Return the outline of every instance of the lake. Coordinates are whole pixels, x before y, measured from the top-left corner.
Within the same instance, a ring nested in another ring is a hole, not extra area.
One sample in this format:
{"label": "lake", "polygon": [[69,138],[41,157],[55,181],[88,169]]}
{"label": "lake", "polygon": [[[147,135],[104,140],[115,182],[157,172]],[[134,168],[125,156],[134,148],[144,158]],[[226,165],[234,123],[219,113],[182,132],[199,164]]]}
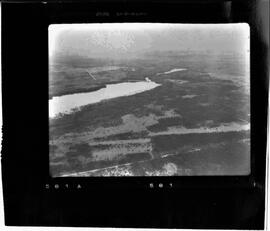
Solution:
{"label": "lake", "polygon": [[54,97],[49,100],[49,117],[52,118],[56,116],[60,113],[65,114],[70,114],[75,110],[79,109],[79,107],[100,102],[106,100],[124,96],[128,96],[140,93],[156,88],[161,85],[147,79],[147,81],[133,82],[126,82],[115,84],[109,84],[104,88],[100,89],[96,91],[85,93],[80,93],[60,96]]}

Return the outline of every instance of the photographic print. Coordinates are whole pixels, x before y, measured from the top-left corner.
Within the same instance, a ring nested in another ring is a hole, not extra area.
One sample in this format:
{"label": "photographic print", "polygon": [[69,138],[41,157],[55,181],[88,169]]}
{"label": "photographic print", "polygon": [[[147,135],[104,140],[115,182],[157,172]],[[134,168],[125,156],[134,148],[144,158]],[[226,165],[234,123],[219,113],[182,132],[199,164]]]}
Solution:
{"label": "photographic print", "polygon": [[250,57],[249,26],[245,23],[219,24],[176,24],[154,23],[94,23],[92,24],[53,24],[48,27],[49,45],[49,116],[49,157],[50,173],[52,177],[135,176],[203,176],[250,175],[250,72],[249,61]]}

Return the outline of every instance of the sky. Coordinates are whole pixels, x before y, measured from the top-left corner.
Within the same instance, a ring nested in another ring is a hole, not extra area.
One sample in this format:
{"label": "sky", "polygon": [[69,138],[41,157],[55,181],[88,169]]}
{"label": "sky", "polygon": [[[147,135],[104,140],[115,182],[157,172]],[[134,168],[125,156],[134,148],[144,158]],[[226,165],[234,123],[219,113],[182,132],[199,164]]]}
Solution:
{"label": "sky", "polygon": [[49,26],[49,57],[59,53],[66,55],[78,55],[82,56],[103,58],[107,57],[112,58],[133,56],[137,56],[145,52],[161,51],[174,51],[178,52],[190,50],[193,51],[209,51],[217,53],[241,53],[246,52],[249,48],[249,27],[247,23],[224,24],[176,24],[154,23],[101,23],[99,24],[53,24]]}

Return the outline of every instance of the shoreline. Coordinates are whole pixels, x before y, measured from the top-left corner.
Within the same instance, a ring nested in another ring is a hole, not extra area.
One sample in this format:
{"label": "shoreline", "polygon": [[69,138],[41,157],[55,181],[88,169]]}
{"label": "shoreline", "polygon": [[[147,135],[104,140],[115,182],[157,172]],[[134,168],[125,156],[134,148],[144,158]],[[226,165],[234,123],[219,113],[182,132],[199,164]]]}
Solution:
{"label": "shoreline", "polygon": [[[115,81],[113,82],[107,82],[94,87],[87,88],[83,89],[77,89],[68,91],[68,90],[61,93],[51,94],[49,92],[49,95],[48,100],[52,100],[55,97],[59,97],[63,96],[76,94],[83,93],[88,93],[99,90],[103,88],[106,88],[106,85],[112,84],[116,84],[123,83],[124,82],[123,81]],[[137,80],[130,80],[124,81],[125,82],[139,82],[143,80],[139,79]]]}
{"label": "shoreline", "polygon": [[145,81],[132,81],[108,84],[98,90],[82,93],[72,94],[55,97],[49,100],[49,118],[53,119],[59,114],[69,114],[83,106],[100,102],[104,100],[116,98],[124,96],[128,96],[140,93],[146,91],[150,90],[160,85],[160,84],[153,82],[149,79],[145,78]]}

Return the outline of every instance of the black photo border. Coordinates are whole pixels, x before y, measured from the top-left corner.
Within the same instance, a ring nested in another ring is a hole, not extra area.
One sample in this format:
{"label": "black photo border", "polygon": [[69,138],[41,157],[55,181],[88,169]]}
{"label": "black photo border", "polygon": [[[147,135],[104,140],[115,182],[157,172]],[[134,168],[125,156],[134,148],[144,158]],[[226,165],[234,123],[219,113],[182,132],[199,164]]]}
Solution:
{"label": "black photo border", "polygon": [[[258,14],[258,7],[262,1],[242,0],[196,0],[187,1],[143,0],[39,1],[11,1],[2,1],[2,98],[3,110],[2,173],[5,217],[5,224],[13,226],[71,226],[94,227],[183,228],[264,229],[265,178],[268,92],[267,45],[263,40],[264,33]],[[100,23],[103,22],[146,22],[181,23],[249,23],[250,30],[251,138],[251,174],[247,176],[184,176],[162,177],[76,177],[52,178],[49,174],[48,117],[48,25],[59,23]]]}

